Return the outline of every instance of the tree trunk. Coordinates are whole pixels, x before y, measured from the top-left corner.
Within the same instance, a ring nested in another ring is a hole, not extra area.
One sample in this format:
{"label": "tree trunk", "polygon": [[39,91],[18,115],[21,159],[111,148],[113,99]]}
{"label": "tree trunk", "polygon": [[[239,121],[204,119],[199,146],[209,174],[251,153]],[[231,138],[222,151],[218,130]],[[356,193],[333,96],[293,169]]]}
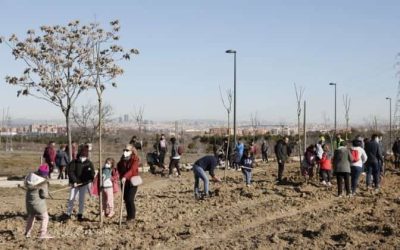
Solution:
{"label": "tree trunk", "polygon": [[103,225],[103,216],[102,211],[106,208],[102,208],[102,204],[103,200],[102,195],[103,186],[102,169],[102,97],[100,96],[98,97],[99,113],[99,127],[98,125],[99,131],[99,182],[100,186],[99,193],[99,197],[100,217],[100,227],[104,226]]}

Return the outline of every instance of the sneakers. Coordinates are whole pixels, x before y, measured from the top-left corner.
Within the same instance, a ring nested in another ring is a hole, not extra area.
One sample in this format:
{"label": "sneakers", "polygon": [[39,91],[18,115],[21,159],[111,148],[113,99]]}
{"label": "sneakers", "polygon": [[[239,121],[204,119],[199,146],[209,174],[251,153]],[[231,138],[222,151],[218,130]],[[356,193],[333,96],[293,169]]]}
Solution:
{"label": "sneakers", "polygon": [[44,234],[41,234],[39,238],[42,239],[50,239],[55,238],[47,233]]}

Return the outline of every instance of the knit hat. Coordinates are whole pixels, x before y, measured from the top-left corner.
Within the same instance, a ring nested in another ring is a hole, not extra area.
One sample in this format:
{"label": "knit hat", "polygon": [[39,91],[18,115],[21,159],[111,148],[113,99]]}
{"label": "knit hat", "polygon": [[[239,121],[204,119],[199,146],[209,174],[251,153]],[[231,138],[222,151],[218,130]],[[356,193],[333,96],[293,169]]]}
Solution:
{"label": "knit hat", "polygon": [[38,174],[43,177],[45,177],[49,175],[49,168],[47,164],[43,164],[39,167],[38,172]]}

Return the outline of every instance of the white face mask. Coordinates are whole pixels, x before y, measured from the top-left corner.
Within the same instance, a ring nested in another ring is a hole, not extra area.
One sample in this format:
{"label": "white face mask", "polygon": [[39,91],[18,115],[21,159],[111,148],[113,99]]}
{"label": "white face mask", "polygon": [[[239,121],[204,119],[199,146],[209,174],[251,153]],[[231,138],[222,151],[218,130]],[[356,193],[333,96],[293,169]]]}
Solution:
{"label": "white face mask", "polygon": [[131,156],[132,152],[130,151],[124,151],[123,155],[125,156],[123,157],[127,157]]}
{"label": "white face mask", "polygon": [[110,163],[106,163],[105,166],[105,168],[111,168],[111,164]]}
{"label": "white face mask", "polygon": [[80,157],[81,162],[84,162],[88,159],[86,157]]}

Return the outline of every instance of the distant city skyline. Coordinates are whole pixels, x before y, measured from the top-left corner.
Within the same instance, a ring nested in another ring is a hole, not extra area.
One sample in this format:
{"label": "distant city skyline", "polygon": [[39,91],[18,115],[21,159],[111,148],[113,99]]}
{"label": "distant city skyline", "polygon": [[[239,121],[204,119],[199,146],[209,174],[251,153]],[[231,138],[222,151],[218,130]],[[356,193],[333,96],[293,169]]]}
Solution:
{"label": "distant city skyline", "polygon": [[[22,39],[28,29],[38,30],[41,25],[66,25],[69,21],[77,19],[84,23],[97,21],[106,28],[110,20],[119,19],[121,23],[120,43],[126,48],[138,48],[141,54],[122,65],[126,73],[117,80],[118,88],[105,91],[105,102],[112,106],[116,117],[135,113],[135,107],[144,107],[144,120],[169,121],[187,119],[207,119],[226,120],[226,113],[220,101],[219,85],[223,91],[233,87],[233,56],[225,53],[228,48],[237,50],[238,121],[248,121],[256,112],[260,120],[276,123],[295,123],[297,118],[295,94],[293,84],[305,87],[304,97],[307,101],[307,115],[309,123],[324,123],[327,117],[329,123],[333,125],[334,93],[330,81],[338,84],[338,125],[345,123],[342,96],[347,93],[351,98],[350,124],[361,124],[376,116],[380,123],[387,123],[389,119],[387,96],[393,98],[393,113],[395,109],[398,80],[397,55],[400,51],[400,34],[395,32],[400,24],[400,1],[393,1],[312,1],[264,1],[258,0],[249,2],[236,0],[210,1],[113,1],[80,1],[56,2],[47,0],[39,1],[16,1],[4,0],[2,4],[0,20],[3,24],[0,36],[8,37],[14,33]],[[0,44],[0,112],[9,107],[13,119],[27,118],[45,120],[64,120],[61,111],[56,107],[32,97],[16,97],[17,88],[4,82],[5,75],[20,75],[25,67],[21,62],[15,61],[8,46]],[[84,93],[77,104],[96,103],[94,93]]]}

